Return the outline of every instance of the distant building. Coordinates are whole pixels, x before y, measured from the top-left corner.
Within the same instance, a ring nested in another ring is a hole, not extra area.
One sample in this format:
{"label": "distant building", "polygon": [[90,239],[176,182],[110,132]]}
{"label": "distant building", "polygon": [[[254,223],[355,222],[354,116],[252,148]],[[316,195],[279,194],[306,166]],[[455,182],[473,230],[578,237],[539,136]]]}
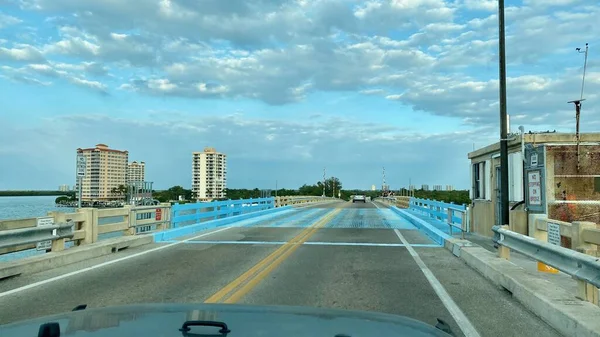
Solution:
{"label": "distant building", "polygon": [[446,191],[453,191],[454,189],[455,188],[451,185],[446,185]]}
{"label": "distant building", "polygon": [[376,191],[376,185],[373,184],[371,187],[372,192],[373,191]]}
{"label": "distant building", "polygon": [[412,190],[410,191],[415,190],[415,185],[409,185],[409,190]]}
{"label": "distant building", "polygon": [[58,190],[62,192],[66,192],[70,190],[70,186],[66,184],[62,184],[64,185],[60,185]]}
{"label": "distant building", "polygon": [[225,197],[224,189],[226,188],[227,163],[225,154],[216,152],[214,148],[206,147],[203,152],[193,152],[192,157],[192,191],[197,200],[210,200]]}
{"label": "distant building", "polygon": [[129,163],[127,167],[127,184],[129,185],[134,182],[140,182],[145,181],[145,162],[141,161],[141,162],[134,161],[130,163]]}
{"label": "distant building", "polygon": [[121,195],[116,194],[112,192],[112,188],[117,188],[121,185],[126,185],[126,180],[128,157],[128,151],[124,151],[111,149],[105,144],[98,144],[93,148],[77,149],[77,155],[83,155],[86,159],[86,164],[85,177],[82,178],[82,201],[104,201],[120,199]]}
{"label": "distant building", "polygon": [[433,187],[434,191],[442,191],[442,185],[434,185]]}
{"label": "distant building", "polygon": [[429,191],[429,185],[425,184],[423,184],[421,188],[421,189],[425,191]]}

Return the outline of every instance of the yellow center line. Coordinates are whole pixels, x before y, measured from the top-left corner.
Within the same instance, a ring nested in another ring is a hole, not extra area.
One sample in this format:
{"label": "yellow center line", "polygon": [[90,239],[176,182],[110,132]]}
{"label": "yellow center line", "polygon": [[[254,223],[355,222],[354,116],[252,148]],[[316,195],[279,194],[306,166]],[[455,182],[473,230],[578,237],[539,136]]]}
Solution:
{"label": "yellow center line", "polygon": [[217,303],[223,300],[225,296],[248,280],[245,285],[232,294],[229,298],[224,301],[226,303],[232,303],[238,300],[255,286],[298,247],[305,242],[320,228],[324,226],[341,210],[337,209],[329,213],[316,223],[305,229],[289,241],[248,270],[233,281],[218,291],[206,300],[205,303]]}

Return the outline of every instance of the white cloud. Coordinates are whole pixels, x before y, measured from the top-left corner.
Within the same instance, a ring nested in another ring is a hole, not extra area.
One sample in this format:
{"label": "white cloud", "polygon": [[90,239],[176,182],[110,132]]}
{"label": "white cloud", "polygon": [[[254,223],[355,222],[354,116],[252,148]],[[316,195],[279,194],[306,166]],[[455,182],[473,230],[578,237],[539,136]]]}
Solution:
{"label": "white cloud", "polygon": [[40,51],[36,48],[32,46],[28,45],[21,45],[14,48],[10,48],[0,47],[0,59],[15,61],[28,62],[39,62],[44,61],[44,57]]}
{"label": "white cloud", "polygon": [[4,14],[0,12],[0,29],[4,28],[9,26],[18,24],[22,22],[20,19],[9,15]]}

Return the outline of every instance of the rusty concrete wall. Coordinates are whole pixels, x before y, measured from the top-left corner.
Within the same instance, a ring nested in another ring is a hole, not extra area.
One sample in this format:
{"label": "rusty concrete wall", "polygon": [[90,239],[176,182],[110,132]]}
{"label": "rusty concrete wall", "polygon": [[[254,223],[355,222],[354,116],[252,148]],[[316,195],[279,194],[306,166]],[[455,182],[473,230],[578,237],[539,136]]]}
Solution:
{"label": "rusty concrete wall", "polygon": [[[548,203],[548,218],[567,222],[580,221],[588,221],[600,223],[600,205],[580,204],[561,204],[553,203],[554,200],[581,201],[600,200],[600,194],[597,188],[597,180],[600,175],[600,145],[581,145],[579,152],[579,170],[577,166],[577,145],[561,145],[559,146],[547,146],[547,157],[553,158],[553,184],[551,188],[552,193],[547,195]],[[565,247],[571,247],[570,238],[562,237],[561,244]]]}

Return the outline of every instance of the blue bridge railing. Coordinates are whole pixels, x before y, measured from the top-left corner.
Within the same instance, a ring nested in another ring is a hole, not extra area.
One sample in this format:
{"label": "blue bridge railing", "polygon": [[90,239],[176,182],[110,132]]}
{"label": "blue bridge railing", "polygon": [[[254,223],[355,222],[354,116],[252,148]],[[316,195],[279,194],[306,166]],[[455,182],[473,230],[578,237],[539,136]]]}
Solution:
{"label": "blue bridge railing", "polygon": [[433,218],[449,225],[450,233],[452,235],[452,227],[459,228],[463,233],[469,231],[468,207],[465,205],[460,205],[452,203],[447,203],[435,200],[415,198],[410,198],[409,209],[417,211],[431,218]]}
{"label": "blue bridge railing", "polygon": [[272,197],[268,198],[264,198],[232,200],[187,204],[174,204],[172,207],[171,228],[176,228],[189,225],[217,219],[259,211],[274,208],[275,206],[275,199]]}

